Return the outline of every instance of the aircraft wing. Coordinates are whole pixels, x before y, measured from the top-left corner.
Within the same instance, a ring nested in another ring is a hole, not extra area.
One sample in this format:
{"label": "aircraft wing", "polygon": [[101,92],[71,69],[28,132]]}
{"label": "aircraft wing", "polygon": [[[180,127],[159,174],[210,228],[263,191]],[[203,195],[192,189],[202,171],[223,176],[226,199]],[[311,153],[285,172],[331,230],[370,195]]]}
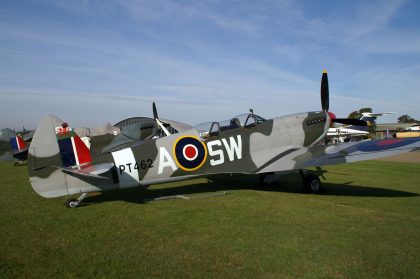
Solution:
{"label": "aircraft wing", "polygon": [[26,147],[25,149],[18,151],[14,151],[12,154],[13,157],[18,160],[22,161],[27,160],[28,152],[28,148]]}
{"label": "aircraft wing", "polygon": [[296,170],[304,168],[354,162],[379,158],[410,152],[416,150],[420,150],[420,138],[408,138],[404,139],[372,140],[330,145],[322,145],[305,148],[290,149],[289,151],[283,152],[284,156],[278,155],[272,159],[270,164],[265,164],[257,170],[258,173],[269,172],[284,171],[296,169]]}

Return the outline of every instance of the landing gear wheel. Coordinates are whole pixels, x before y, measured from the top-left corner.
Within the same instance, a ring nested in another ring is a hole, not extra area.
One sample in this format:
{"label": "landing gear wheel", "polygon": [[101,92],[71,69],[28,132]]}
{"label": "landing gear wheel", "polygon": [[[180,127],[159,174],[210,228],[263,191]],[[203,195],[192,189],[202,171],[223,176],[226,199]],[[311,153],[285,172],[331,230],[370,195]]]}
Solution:
{"label": "landing gear wheel", "polygon": [[308,193],[318,194],[321,192],[322,184],[318,176],[314,175],[309,175],[304,178],[303,183],[304,191]]}
{"label": "landing gear wheel", "polygon": [[77,199],[75,199],[71,197],[68,198],[65,204],[67,208],[74,208],[78,207],[85,198],[86,198],[87,194],[88,193],[84,193]]}
{"label": "landing gear wheel", "polygon": [[79,204],[79,203],[77,199],[70,199],[66,201],[66,207],[69,208],[76,208]]}

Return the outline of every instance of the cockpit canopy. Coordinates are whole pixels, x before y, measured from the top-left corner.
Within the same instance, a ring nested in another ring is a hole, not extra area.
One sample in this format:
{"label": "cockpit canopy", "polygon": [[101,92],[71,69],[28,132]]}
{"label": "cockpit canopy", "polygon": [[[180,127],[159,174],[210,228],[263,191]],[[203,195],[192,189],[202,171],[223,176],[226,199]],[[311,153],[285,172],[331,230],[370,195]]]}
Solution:
{"label": "cockpit canopy", "polygon": [[248,113],[244,114],[241,114],[231,119],[218,122],[208,122],[202,123],[194,127],[200,134],[201,138],[206,138],[219,135],[221,133],[228,130],[243,128],[249,128],[254,127],[264,122],[266,120],[259,116],[252,113]]}

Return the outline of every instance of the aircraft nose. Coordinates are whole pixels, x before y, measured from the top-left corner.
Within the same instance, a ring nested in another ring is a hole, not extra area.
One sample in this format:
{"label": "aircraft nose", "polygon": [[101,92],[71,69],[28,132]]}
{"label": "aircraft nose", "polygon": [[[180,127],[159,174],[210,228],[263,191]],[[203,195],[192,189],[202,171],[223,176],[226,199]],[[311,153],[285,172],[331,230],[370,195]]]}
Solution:
{"label": "aircraft nose", "polygon": [[331,127],[333,125],[334,121],[334,119],[335,119],[337,118],[335,114],[332,112],[328,111],[327,113],[328,113],[330,120],[329,126]]}

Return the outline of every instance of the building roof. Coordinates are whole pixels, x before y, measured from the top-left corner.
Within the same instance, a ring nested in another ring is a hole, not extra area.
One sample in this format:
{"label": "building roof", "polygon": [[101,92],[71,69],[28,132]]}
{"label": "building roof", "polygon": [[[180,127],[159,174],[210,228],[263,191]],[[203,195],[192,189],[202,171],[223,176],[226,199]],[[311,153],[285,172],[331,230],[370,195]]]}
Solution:
{"label": "building roof", "polygon": [[131,117],[133,118],[129,118],[122,120],[114,125],[122,130],[123,127],[132,125],[139,124],[149,123],[154,124],[154,120],[153,118],[145,117]]}

